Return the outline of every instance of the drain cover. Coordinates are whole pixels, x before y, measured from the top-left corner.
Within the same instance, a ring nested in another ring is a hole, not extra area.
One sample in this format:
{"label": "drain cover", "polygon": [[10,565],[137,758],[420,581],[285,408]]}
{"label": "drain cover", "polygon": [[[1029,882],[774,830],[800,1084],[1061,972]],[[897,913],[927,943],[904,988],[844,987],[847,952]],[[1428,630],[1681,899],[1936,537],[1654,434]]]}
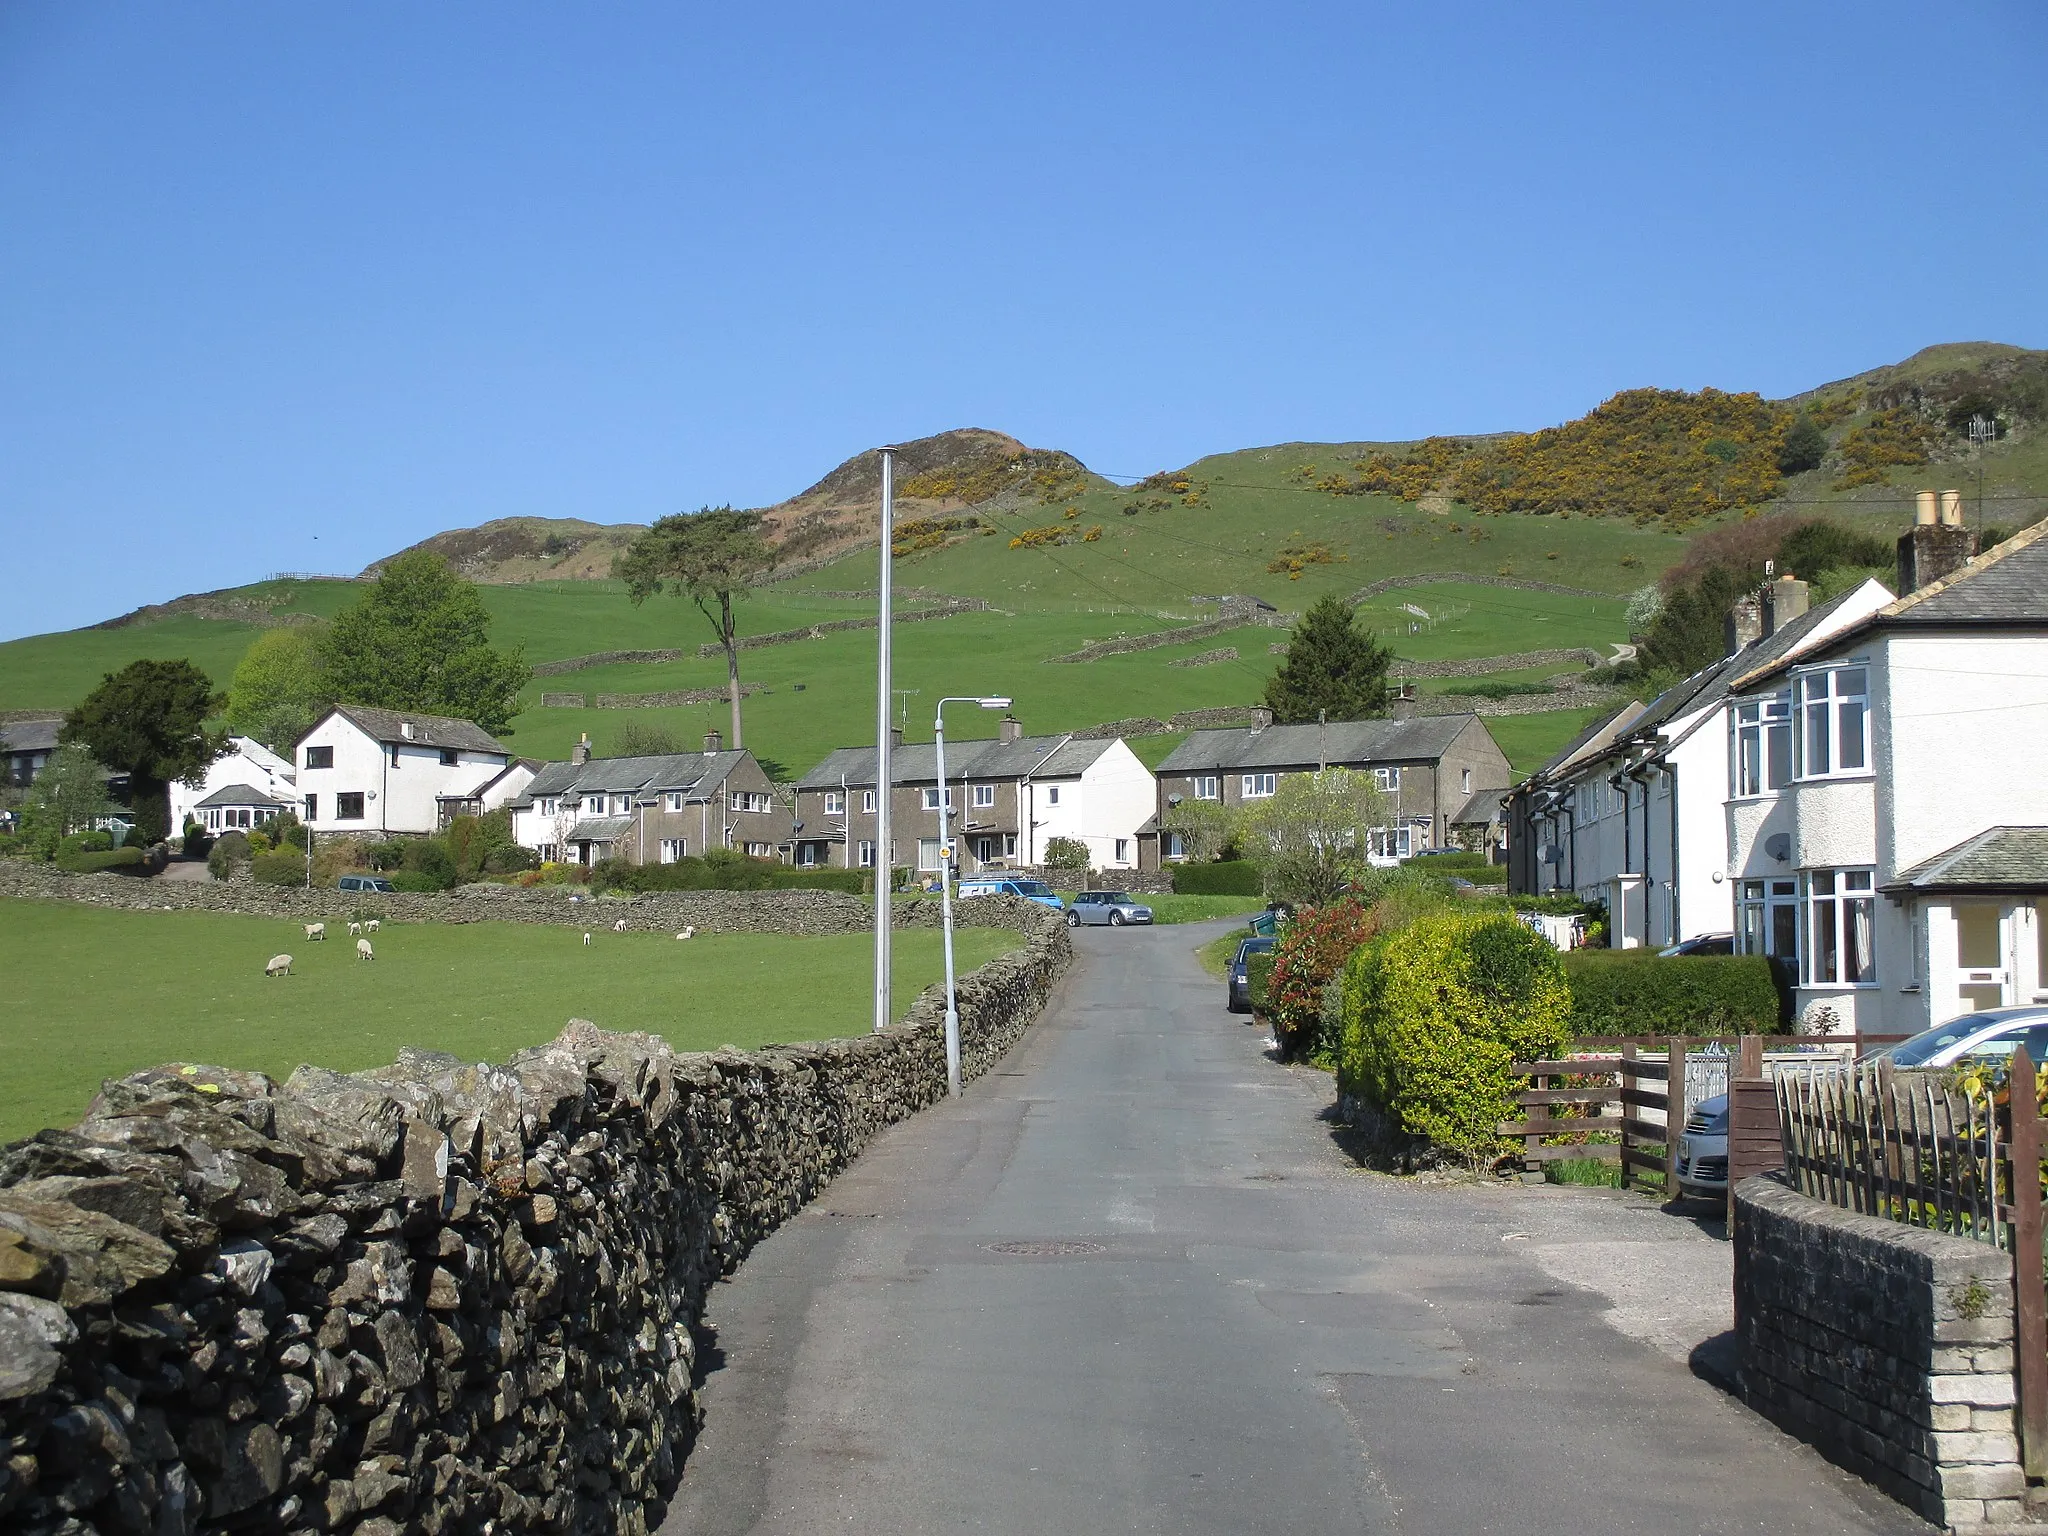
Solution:
{"label": "drain cover", "polygon": [[1081,1240],[1018,1240],[985,1245],[986,1251],[1007,1256],[1062,1257],[1100,1254],[1108,1251],[1103,1244]]}

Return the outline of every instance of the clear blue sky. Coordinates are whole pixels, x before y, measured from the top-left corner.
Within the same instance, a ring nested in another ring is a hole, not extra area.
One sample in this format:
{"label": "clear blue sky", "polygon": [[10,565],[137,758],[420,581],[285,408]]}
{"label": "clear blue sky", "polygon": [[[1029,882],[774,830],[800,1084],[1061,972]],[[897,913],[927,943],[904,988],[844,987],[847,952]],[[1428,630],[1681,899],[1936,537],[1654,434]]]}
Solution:
{"label": "clear blue sky", "polygon": [[864,447],[964,424],[998,428],[1120,473],[1263,443],[1541,426],[1638,384],[1790,392],[1954,339],[2048,345],[2048,13],[2038,3],[1376,4],[930,6],[145,3],[9,0],[0,5],[0,637],[64,627],[281,569],[347,571],[437,530],[520,513],[634,522],[707,503],[768,504]]}

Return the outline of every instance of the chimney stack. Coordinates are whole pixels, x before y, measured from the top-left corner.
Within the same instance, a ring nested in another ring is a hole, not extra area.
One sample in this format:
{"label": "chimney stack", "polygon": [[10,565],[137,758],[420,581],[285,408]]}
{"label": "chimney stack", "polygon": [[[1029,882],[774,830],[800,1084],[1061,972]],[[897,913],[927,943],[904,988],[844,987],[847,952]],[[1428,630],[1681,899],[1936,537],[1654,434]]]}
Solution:
{"label": "chimney stack", "polygon": [[901,747],[904,743],[904,734],[903,727],[899,725],[892,725],[890,729],[891,742],[893,747]]}
{"label": "chimney stack", "polygon": [[1724,623],[1725,655],[1733,656],[1763,636],[1762,600],[1755,594],[1748,594],[1736,601],[1729,610]]}
{"label": "chimney stack", "polygon": [[703,739],[703,751],[707,754],[714,754],[722,751],[722,734],[716,727],[707,731]]}
{"label": "chimney stack", "polygon": [[1390,697],[1390,717],[1396,719],[1408,719],[1414,717],[1418,691],[1413,683],[1404,683],[1395,688]]}
{"label": "chimney stack", "polygon": [[1768,585],[1762,593],[1761,635],[1768,637],[1807,612],[1809,604],[1809,585],[1787,572]]}
{"label": "chimney stack", "polygon": [[1021,723],[1012,715],[1006,713],[999,725],[999,744],[1009,745],[1021,740],[1023,733]]}
{"label": "chimney stack", "polygon": [[1273,713],[1271,709],[1262,705],[1252,707],[1252,721],[1251,728],[1254,733],[1261,732],[1273,723]]}
{"label": "chimney stack", "polygon": [[[1898,595],[1903,597],[1947,576],[1965,565],[1976,554],[1976,532],[1959,524],[1919,522],[1897,541]],[[1923,497],[1931,497],[1933,493],[1923,493]]]}
{"label": "chimney stack", "polygon": [[587,732],[582,734],[581,738],[572,748],[571,760],[572,765],[581,766],[588,763],[591,757],[591,746]]}

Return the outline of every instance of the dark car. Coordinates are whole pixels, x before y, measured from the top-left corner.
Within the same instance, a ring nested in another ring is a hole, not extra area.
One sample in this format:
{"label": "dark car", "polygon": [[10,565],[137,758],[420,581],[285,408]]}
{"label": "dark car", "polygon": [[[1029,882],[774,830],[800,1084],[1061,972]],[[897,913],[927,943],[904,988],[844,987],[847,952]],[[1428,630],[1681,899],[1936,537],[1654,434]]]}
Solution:
{"label": "dark car", "polygon": [[1734,939],[1732,933],[1709,933],[1695,936],[1664,948],[1658,952],[1660,957],[1687,956],[1731,956],[1734,952]]}
{"label": "dark car", "polygon": [[1252,1011],[1248,991],[1248,960],[1251,955],[1272,952],[1278,943],[1277,938],[1253,936],[1241,941],[1229,965],[1227,973],[1227,1010],[1233,1013],[1246,1013]]}
{"label": "dark car", "polygon": [[394,888],[390,881],[380,876],[372,875],[344,874],[337,881],[338,889],[347,892],[385,894],[394,894]]}

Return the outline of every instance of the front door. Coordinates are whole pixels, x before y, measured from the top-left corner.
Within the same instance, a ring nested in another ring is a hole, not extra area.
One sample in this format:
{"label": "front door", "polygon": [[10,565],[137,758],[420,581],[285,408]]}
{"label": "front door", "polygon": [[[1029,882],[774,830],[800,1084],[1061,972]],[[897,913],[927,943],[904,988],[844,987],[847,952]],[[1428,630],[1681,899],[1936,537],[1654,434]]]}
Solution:
{"label": "front door", "polygon": [[1953,910],[1956,929],[1957,974],[1959,998],[1966,1013],[2010,1005],[2018,999],[2012,997],[2011,978],[2007,949],[2007,916],[1998,904],[1990,902],[1959,902]]}

